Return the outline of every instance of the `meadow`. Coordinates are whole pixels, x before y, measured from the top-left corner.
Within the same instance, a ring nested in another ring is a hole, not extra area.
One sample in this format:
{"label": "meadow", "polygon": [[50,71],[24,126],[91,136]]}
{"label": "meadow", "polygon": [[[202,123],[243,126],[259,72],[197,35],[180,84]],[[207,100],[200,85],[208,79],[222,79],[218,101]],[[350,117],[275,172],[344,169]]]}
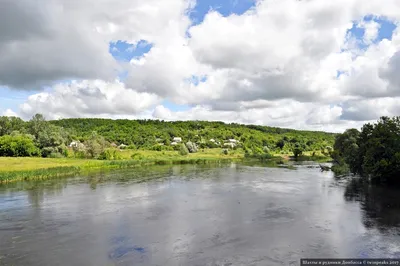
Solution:
{"label": "meadow", "polygon": [[[220,149],[203,149],[196,153],[192,153],[187,155],[181,155],[176,151],[127,150],[119,150],[120,160],[106,160],[88,159],[66,158],[51,158],[29,157],[0,157],[0,183],[6,183],[25,180],[40,180],[59,177],[72,176],[84,172],[89,172],[110,169],[133,168],[147,165],[174,164],[204,164],[217,163],[223,161],[229,161],[250,159],[252,158],[245,158],[245,154],[242,149],[232,150],[227,154],[223,154]],[[310,152],[306,153],[296,159],[301,160],[326,161],[330,158],[320,154],[312,156]],[[274,154],[273,157],[268,159],[269,161],[273,160],[282,162],[293,159],[293,154]]]}

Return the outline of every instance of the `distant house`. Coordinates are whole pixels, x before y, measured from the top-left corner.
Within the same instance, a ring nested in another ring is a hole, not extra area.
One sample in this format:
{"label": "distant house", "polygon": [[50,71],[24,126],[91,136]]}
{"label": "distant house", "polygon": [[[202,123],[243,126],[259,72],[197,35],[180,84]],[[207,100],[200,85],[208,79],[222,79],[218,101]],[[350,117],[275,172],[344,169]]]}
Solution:
{"label": "distant house", "polygon": [[208,141],[215,143],[216,142],[215,139],[211,139]]}
{"label": "distant house", "polygon": [[79,149],[85,149],[85,145],[82,143],[78,141],[72,141],[69,145],[70,148],[81,150]]}
{"label": "distant house", "polygon": [[170,145],[174,146],[178,144],[177,142],[171,142]]}
{"label": "distant house", "polygon": [[180,137],[174,137],[173,140],[173,142],[179,143],[182,142],[182,138]]}
{"label": "distant house", "polygon": [[234,143],[228,142],[230,143],[224,143],[224,146],[227,147],[233,148],[237,145]]}
{"label": "distant house", "polygon": [[72,141],[69,145],[69,147],[73,148],[74,147],[79,147],[77,146],[81,143],[78,141]]}
{"label": "distant house", "polygon": [[123,144],[122,144],[117,147],[120,149],[124,149],[128,147],[127,145]]}
{"label": "distant house", "polygon": [[115,148],[116,146],[117,148],[117,144],[113,142],[113,143],[110,144],[110,146]]}
{"label": "distant house", "polygon": [[239,142],[240,141],[238,141],[234,139],[229,139],[228,142],[224,143],[224,146],[227,147],[233,148],[236,147]]}

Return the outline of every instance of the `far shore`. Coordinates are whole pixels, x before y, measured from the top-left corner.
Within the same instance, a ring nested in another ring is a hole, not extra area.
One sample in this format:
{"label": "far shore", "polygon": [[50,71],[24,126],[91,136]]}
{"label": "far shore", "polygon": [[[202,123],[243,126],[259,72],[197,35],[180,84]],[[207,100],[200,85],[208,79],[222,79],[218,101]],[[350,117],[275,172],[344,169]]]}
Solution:
{"label": "far shore", "polygon": [[[28,180],[43,180],[51,178],[64,177],[73,176],[77,174],[91,172],[106,169],[113,169],[132,168],[151,165],[186,164],[213,164],[221,162],[237,161],[244,160],[245,156],[243,150],[234,150],[227,154],[223,154],[220,149],[205,149],[195,153],[183,156],[175,151],[152,151],[144,150],[122,151],[122,160],[103,160],[87,159],[65,158],[50,158],[28,157],[0,157],[0,184]],[[282,163],[293,158],[292,154],[273,154],[273,157],[266,160],[270,161],[274,161]],[[327,161],[330,159],[325,156],[312,156],[308,152],[299,158],[299,160],[322,161]]]}

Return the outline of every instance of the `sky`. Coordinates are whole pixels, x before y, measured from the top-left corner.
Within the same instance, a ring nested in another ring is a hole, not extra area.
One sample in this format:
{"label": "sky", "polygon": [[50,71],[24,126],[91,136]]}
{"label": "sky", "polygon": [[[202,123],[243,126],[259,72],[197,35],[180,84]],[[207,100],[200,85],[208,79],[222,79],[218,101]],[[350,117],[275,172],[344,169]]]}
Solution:
{"label": "sky", "polygon": [[400,32],[398,28],[400,17],[400,1],[394,0],[303,0],[128,0],[42,0],[40,5],[35,1],[2,0],[0,4],[0,115],[18,116],[26,120],[40,112],[48,119],[87,117],[175,120],[206,120],[275,126],[289,128],[341,132],[348,128],[360,128],[364,123],[376,121],[379,117],[400,115]]}

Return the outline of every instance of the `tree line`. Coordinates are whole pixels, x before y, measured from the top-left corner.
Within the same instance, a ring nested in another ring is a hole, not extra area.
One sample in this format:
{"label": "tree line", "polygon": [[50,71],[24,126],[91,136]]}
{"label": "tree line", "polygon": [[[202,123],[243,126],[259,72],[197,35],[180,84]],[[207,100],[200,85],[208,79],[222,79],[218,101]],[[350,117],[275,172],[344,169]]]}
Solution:
{"label": "tree line", "polygon": [[96,158],[118,156],[112,152],[112,147],[123,145],[124,148],[133,149],[156,150],[182,150],[181,145],[173,145],[173,138],[180,137],[189,150],[211,148],[226,148],[225,143],[231,139],[237,140],[237,145],[228,148],[242,148],[247,155],[259,155],[273,152],[287,154],[292,152],[296,155],[300,155],[305,151],[310,151],[322,153],[327,153],[333,145],[336,134],[321,132],[305,131],[253,125],[229,124],[221,122],[195,121],[177,121],[171,122],[156,120],[120,120],[85,118],[46,121],[43,115],[37,114],[27,121],[14,117],[0,117],[0,156],[25,156],[64,157],[73,154],[74,157]]}
{"label": "tree line", "polygon": [[400,185],[400,117],[382,117],[374,124],[369,123],[365,124],[360,131],[356,129],[348,129],[342,134],[337,135],[335,141],[332,156],[336,164],[332,169],[342,173],[349,172],[359,175],[364,180],[374,183],[383,183]]}

